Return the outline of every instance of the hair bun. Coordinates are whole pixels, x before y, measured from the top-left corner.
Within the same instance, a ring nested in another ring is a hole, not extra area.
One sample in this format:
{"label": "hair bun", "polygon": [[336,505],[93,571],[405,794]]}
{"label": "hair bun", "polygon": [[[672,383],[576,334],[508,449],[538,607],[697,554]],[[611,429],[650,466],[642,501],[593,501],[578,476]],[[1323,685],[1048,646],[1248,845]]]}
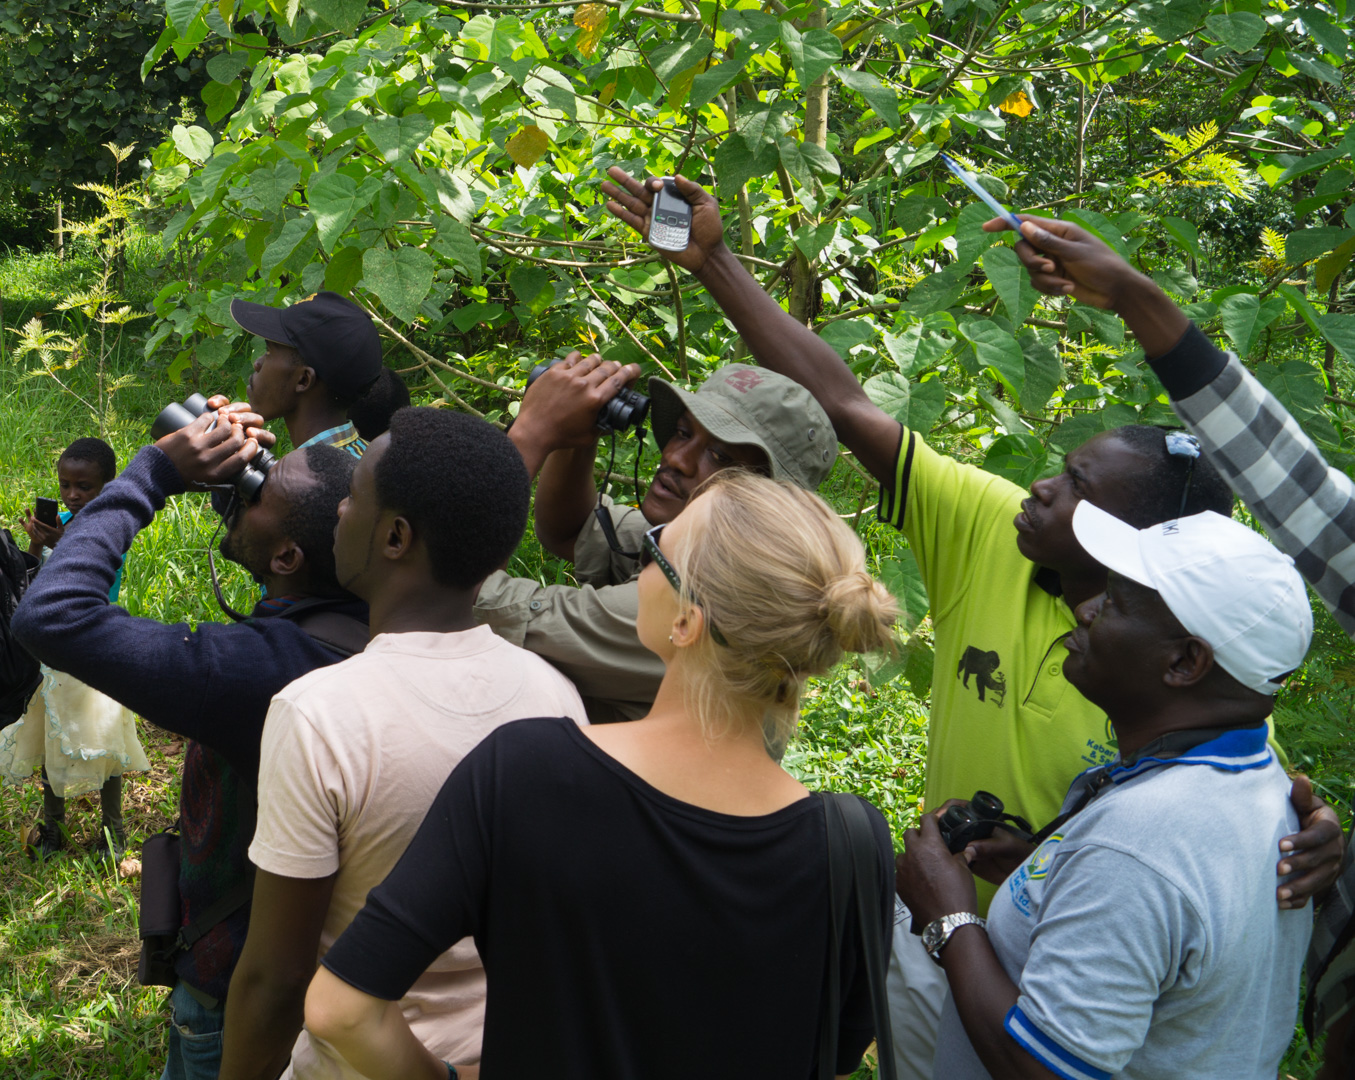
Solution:
{"label": "hair bun", "polygon": [[833,579],[825,588],[820,611],[839,646],[845,651],[866,652],[882,649],[892,642],[892,627],[899,613],[897,601],[883,585],[864,571],[856,570]]}

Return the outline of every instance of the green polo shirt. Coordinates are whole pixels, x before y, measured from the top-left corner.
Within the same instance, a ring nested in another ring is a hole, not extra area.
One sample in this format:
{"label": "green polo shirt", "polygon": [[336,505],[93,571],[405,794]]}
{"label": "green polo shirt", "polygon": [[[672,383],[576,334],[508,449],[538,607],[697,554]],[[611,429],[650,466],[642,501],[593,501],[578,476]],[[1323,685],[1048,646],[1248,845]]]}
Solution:
{"label": "green polo shirt", "polygon": [[[926,807],[933,810],[950,798],[969,799],[980,788],[1000,797],[1008,809],[1040,827],[1057,816],[1071,780],[1086,768],[1109,762],[1115,753],[1114,737],[1105,714],[1070,685],[1063,676],[1064,638],[1076,625],[1070,606],[1036,581],[1038,567],[1019,553],[1013,521],[1027,492],[1000,477],[941,455],[904,429],[891,490],[881,489],[880,517],[903,531],[919,564],[930,600],[935,640],[935,660],[925,788]],[[994,887],[978,880],[981,906],[986,910]],[[1039,579],[1056,590],[1059,579],[1046,571]]]}

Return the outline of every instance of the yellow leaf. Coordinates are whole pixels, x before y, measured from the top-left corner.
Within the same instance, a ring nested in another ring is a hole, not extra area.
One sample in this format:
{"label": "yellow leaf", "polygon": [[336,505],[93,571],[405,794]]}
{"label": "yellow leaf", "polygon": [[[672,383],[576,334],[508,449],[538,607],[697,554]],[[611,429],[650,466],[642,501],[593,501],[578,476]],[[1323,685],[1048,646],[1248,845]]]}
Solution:
{"label": "yellow leaf", "polygon": [[999,107],[1003,111],[1021,117],[1028,116],[1034,107],[1023,90],[1018,90],[1003,100]]}
{"label": "yellow leaf", "polygon": [[669,91],[667,102],[670,108],[677,109],[684,103],[689,95],[694,78],[703,68],[703,64],[699,63],[672,77],[669,83]]}
{"label": "yellow leaf", "polygon": [[506,150],[516,165],[525,168],[531,168],[545,153],[549,144],[548,136],[536,125],[526,125],[506,143]]}
{"label": "yellow leaf", "polygon": [[583,31],[575,42],[580,54],[587,57],[592,56],[601,40],[608,23],[609,10],[606,5],[595,3],[588,3],[579,8],[574,17],[573,23]]}
{"label": "yellow leaf", "polygon": [[218,12],[228,28],[232,26],[235,6],[235,0],[218,0]]}

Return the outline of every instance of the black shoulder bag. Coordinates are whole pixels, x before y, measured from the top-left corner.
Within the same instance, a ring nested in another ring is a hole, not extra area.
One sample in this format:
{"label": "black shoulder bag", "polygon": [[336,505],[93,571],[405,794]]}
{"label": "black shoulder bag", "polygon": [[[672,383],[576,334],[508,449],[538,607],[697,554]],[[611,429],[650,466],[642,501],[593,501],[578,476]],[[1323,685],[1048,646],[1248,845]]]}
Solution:
{"label": "black shoulder bag", "polygon": [[880,1080],[896,1080],[896,1075],[885,974],[890,943],[885,941],[881,911],[876,908],[881,891],[879,860],[870,820],[860,800],[853,795],[818,793],[823,802],[827,835],[831,927],[823,1011],[820,1025],[818,1077],[822,1080],[832,1080],[836,1075],[837,1036],[841,1004],[840,969],[841,950],[853,893],[856,898],[856,915],[870,989]]}

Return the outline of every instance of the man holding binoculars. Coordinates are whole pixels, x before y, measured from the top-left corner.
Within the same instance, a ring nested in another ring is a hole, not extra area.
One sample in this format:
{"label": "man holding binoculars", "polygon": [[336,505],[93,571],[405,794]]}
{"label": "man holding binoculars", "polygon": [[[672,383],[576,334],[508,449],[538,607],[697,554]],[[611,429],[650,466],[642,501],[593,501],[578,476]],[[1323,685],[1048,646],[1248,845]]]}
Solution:
{"label": "man holding binoculars", "polygon": [[[828,475],[836,454],[836,438],[827,416],[808,391],[791,380],[766,369],[737,364],[718,369],[694,394],[657,378],[648,381],[649,401],[628,388],[639,375],[639,367],[573,353],[533,377],[509,434],[537,483],[535,527],[543,548],[573,563],[580,587],[542,584],[497,572],[485,581],[475,606],[476,617],[506,639],[544,657],[575,682],[594,722],[636,719],[649,711],[664,667],[635,637],[636,578],[641,537],[649,527],[673,520],[702,481],[720,469],[736,464],[812,490]],[[661,452],[660,463],[640,507],[618,506],[596,490],[593,471],[600,435],[622,424],[639,427],[647,414]]]}

